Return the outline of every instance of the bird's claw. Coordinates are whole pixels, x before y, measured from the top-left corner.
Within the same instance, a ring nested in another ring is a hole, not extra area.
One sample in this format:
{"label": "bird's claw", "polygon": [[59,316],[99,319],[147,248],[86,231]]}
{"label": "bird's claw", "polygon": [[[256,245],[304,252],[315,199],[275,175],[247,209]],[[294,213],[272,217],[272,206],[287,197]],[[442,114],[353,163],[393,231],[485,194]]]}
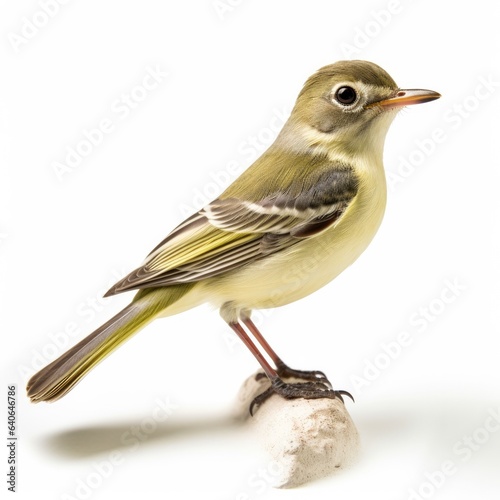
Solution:
{"label": "bird's claw", "polygon": [[329,398],[330,399],[339,399],[344,403],[343,396],[347,396],[354,401],[354,399],[349,392],[342,390],[333,390],[329,381],[324,377],[325,380],[316,380],[300,383],[286,383],[278,378],[273,381],[271,386],[265,391],[254,398],[250,405],[249,411],[252,416],[254,415],[254,408],[259,406],[275,393],[287,399],[294,399],[298,398],[311,399]]}
{"label": "bird's claw", "polygon": [[[318,381],[328,385],[331,390],[332,387],[324,372],[316,370],[309,371],[303,370],[298,370],[291,368],[284,364],[282,364],[277,366],[277,372],[278,376],[282,379],[287,378],[297,378],[302,380],[311,381],[313,382]],[[259,371],[255,376],[255,380],[257,381],[263,378],[267,378],[267,375],[263,371]]]}

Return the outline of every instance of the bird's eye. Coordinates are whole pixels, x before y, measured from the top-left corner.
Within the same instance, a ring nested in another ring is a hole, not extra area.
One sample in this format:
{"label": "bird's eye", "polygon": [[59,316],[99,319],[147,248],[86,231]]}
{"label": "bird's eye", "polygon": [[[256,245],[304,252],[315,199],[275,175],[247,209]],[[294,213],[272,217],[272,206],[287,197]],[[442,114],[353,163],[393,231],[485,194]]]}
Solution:
{"label": "bird's eye", "polygon": [[356,101],[357,95],[356,91],[352,87],[346,86],[342,86],[336,91],[335,95],[335,99],[341,104],[346,106],[352,104]]}

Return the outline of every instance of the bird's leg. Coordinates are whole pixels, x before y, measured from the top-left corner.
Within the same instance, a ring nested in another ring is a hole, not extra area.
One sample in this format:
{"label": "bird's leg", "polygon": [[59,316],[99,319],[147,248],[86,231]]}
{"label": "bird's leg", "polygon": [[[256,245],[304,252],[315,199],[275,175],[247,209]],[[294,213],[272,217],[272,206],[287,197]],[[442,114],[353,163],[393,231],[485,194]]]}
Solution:
{"label": "bird's leg", "polygon": [[[328,398],[333,399],[338,398],[343,401],[342,395],[347,395],[352,398],[348,392],[332,390],[329,381],[316,378],[311,381],[303,383],[285,383],[280,377],[276,369],[271,366],[242,327],[238,322],[232,322],[228,324],[252,353],[261,365],[265,373],[271,382],[271,387],[255,398],[252,402],[249,409],[251,416],[255,406],[259,406],[274,393],[276,393],[287,399],[303,398],[307,399]],[[280,359],[270,347],[259,332],[257,338],[262,345],[260,338],[273,353],[273,355],[268,353],[275,363],[273,356],[278,360]],[[258,331],[252,322],[254,331]]]}
{"label": "bird's leg", "polygon": [[310,381],[319,381],[326,384],[331,388],[332,387],[325,374],[321,371],[314,370],[314,371],[297,370],[290,367],[280,358],[265,339],[251,319],[248,317],[243,317],[242,320],[252,334],[270,357],[275,365],[277,374],[282,378],[294,377]]}
{"label": "bird's leg", "polygon": [[279,378],[279,377],[275,369],[271,367],[271,366],[252,341],[243,328],[238,322],[233,322],[228,324],[229,325],[255,357],[259,362],[268,378],[272,381],[275,378]]}

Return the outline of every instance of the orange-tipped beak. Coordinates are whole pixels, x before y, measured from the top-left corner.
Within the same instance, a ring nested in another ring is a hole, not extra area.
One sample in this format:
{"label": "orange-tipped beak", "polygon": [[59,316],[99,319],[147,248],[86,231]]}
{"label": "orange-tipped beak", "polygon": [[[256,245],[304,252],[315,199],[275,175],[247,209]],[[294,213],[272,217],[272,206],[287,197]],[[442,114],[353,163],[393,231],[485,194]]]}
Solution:
{"label": "orange-tipped beak", "polygon": [[400,89],[394,97],[369,104],[368,107],[379,106],[385,109],[388,109],[432,101],[441,97],[441,95],[435,91],[420,89]]}

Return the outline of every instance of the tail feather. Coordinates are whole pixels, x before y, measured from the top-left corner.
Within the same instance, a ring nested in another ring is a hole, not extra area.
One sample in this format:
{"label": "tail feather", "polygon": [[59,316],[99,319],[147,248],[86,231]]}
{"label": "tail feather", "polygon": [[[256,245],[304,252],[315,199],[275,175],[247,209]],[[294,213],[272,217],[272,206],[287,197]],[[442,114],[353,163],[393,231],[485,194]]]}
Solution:
{"label": "tail feather", "polygon": [[132,303],[88,336],[33,376],[27,384],[27,393],[32,402],[49,401],[54,401],[64,396],[93,368],[101,361],[143,327],[157,317],[160,312],[183,296],[193,286],[191,284],[173,286],[161,289],[150,289],[139,292]]}

